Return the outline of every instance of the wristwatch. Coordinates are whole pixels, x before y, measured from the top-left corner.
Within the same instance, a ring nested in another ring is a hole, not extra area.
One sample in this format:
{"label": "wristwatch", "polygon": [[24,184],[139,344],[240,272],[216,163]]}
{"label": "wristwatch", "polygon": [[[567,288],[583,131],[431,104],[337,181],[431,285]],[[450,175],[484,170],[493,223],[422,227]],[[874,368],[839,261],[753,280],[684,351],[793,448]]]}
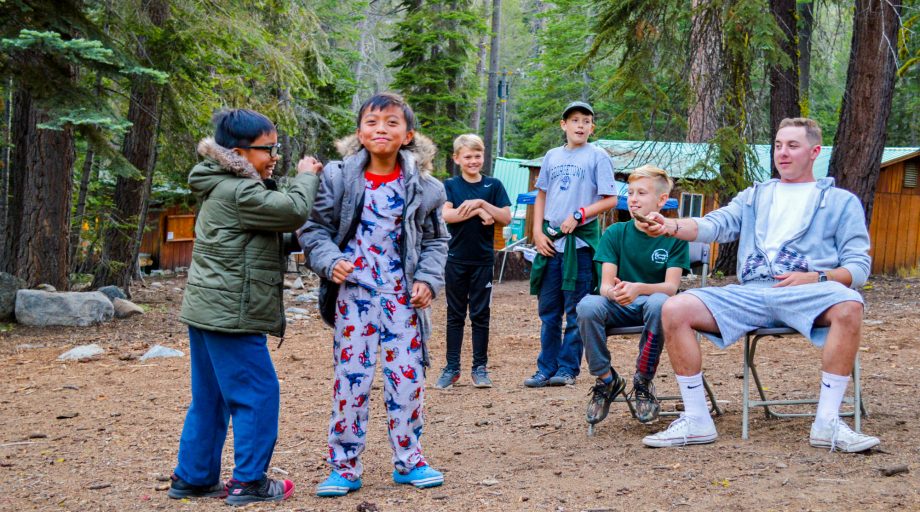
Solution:
{"label": "wristwatch", "polygon": [[825,282],[828,280],[827,275],[825,271],[817,271],[818,277],[818,282]]}
{"label": "wristwatch", "polygon": [[583,222],[584,217],[582,212],[580,208],[579,210],[577,210],[573,213],[573,217],[579,224]]}

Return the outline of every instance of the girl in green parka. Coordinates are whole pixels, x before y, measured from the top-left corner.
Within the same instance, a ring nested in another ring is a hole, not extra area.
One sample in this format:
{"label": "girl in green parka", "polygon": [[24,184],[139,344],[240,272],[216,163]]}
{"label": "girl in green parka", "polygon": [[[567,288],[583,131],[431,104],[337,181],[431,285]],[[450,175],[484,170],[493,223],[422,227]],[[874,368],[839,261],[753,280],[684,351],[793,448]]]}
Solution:
{"label": "girl in green parka", "polygon": [[[310,156],[301,160],[288,190],[282,193],[270,177],[278,160],[280,145],[274,124],[262,114],[243,108],[219,112],[214,118],[215,136],[199,142],[198,151],[205,159],[191,170],[188,185],[200,203],[195,229],[195,243],[180,319],[189,325],[192,400],[187,413],[179,447],[178,460],[168,494],[171,498],[226,497],[227,504],[238,505],[261,501],[279,501],[293,494],[294,483],[269,479],[266,474],[277,437],[280,400],[279,382],[267,348],[266,334],[284,335],[283,301],[284,237],[303,225],[313,205],[321,164]],[[233,420],[235,466],[232,478],[225,484],[220,481],[221,454],[231,416]]]}

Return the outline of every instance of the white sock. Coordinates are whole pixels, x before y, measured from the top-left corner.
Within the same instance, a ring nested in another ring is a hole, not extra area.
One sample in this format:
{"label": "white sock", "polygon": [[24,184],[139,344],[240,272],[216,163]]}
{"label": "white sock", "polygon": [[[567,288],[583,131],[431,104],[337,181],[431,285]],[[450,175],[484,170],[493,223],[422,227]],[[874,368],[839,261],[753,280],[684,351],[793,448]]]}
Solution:
{"label": "white sock", "polygon": [[713,422],[712,421],[706,401],[705,389],[703,383],[702,372],[692,376],[676,376],[684,406],[684,415],[688,417],[694,422],[705,425]]}
{"label": "white sock", "polygon": [[838,417],[840,408],[851,376],[842,376],[829,373],[822,371],[821,386],[815,422],[819,426],[825,426]]}

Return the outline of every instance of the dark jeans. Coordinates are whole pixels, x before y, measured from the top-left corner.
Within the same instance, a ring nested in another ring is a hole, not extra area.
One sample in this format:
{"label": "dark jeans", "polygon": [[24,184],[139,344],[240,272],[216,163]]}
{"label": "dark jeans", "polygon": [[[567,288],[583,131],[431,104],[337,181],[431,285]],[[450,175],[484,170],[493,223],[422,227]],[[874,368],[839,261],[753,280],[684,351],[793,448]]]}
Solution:
{"label": "dark jeans", "polygon": [[220,482],[221,455],[231,417],[233,422],[235,468],[232,477],[245,482],[260,480],[268,469],[277,437],[280,399],[278,379],[266,344],[267,340],[265,334],[230,334],[204,330],[189,326],[191,361],[191,391],[192,397],[181,436],[175,473],[179,478],[193,485],[211,485]]}
{"label": "dark jeans", "polygon": [[[591,291],[593,279],[593,270],[592,251],[588,248],[578,249],[578,269],[576,291],[565,291],[561,290],[563,278],[563,253],[557,253],[547,264],[538,299],[538,312],[542,323],[541,332],[541,349],[537,362],[538,370],[549,378],[558,374],[579,375],[583,349],[583,342],[578,328],[576,307],[580,300]],[[563,333],[562,318],[565,314],[565,328]]]}
{"label": "dark jeans", "polygon": [[472,344],[473,352],[472,367],[485,366],[487,361],[493,270],[493,265],[470,265],[448,261],[445,268],[445,273],[447,312],[447,330],[446,334],[447,350],[446,358],[448,369],[459,370],[461,366],[460,360],[465,321],[468,307],[472,331]]}

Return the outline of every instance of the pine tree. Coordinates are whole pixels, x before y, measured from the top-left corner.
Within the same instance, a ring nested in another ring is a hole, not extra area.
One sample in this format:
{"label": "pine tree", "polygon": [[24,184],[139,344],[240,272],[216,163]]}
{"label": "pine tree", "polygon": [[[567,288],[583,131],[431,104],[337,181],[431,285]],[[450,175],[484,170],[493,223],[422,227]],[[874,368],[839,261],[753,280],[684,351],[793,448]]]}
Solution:
{"label": "pine tree", "polygon": [[450,171],[454,165],[451,158],[453,138],[471,129],[468,125],[478,88],[474,72],[478,40],[484,28],[470,0],[405,0],[399,6],[405,10],[405,18],[396,25],[394,34],[387,40],[395,44],[393,50],[398,56],[389,66],[396,69],[392,86],[406,96],[415,111],[419,121],[419,130],[429,136],[440,149],[443,165],[437,164],[438,171]]}

